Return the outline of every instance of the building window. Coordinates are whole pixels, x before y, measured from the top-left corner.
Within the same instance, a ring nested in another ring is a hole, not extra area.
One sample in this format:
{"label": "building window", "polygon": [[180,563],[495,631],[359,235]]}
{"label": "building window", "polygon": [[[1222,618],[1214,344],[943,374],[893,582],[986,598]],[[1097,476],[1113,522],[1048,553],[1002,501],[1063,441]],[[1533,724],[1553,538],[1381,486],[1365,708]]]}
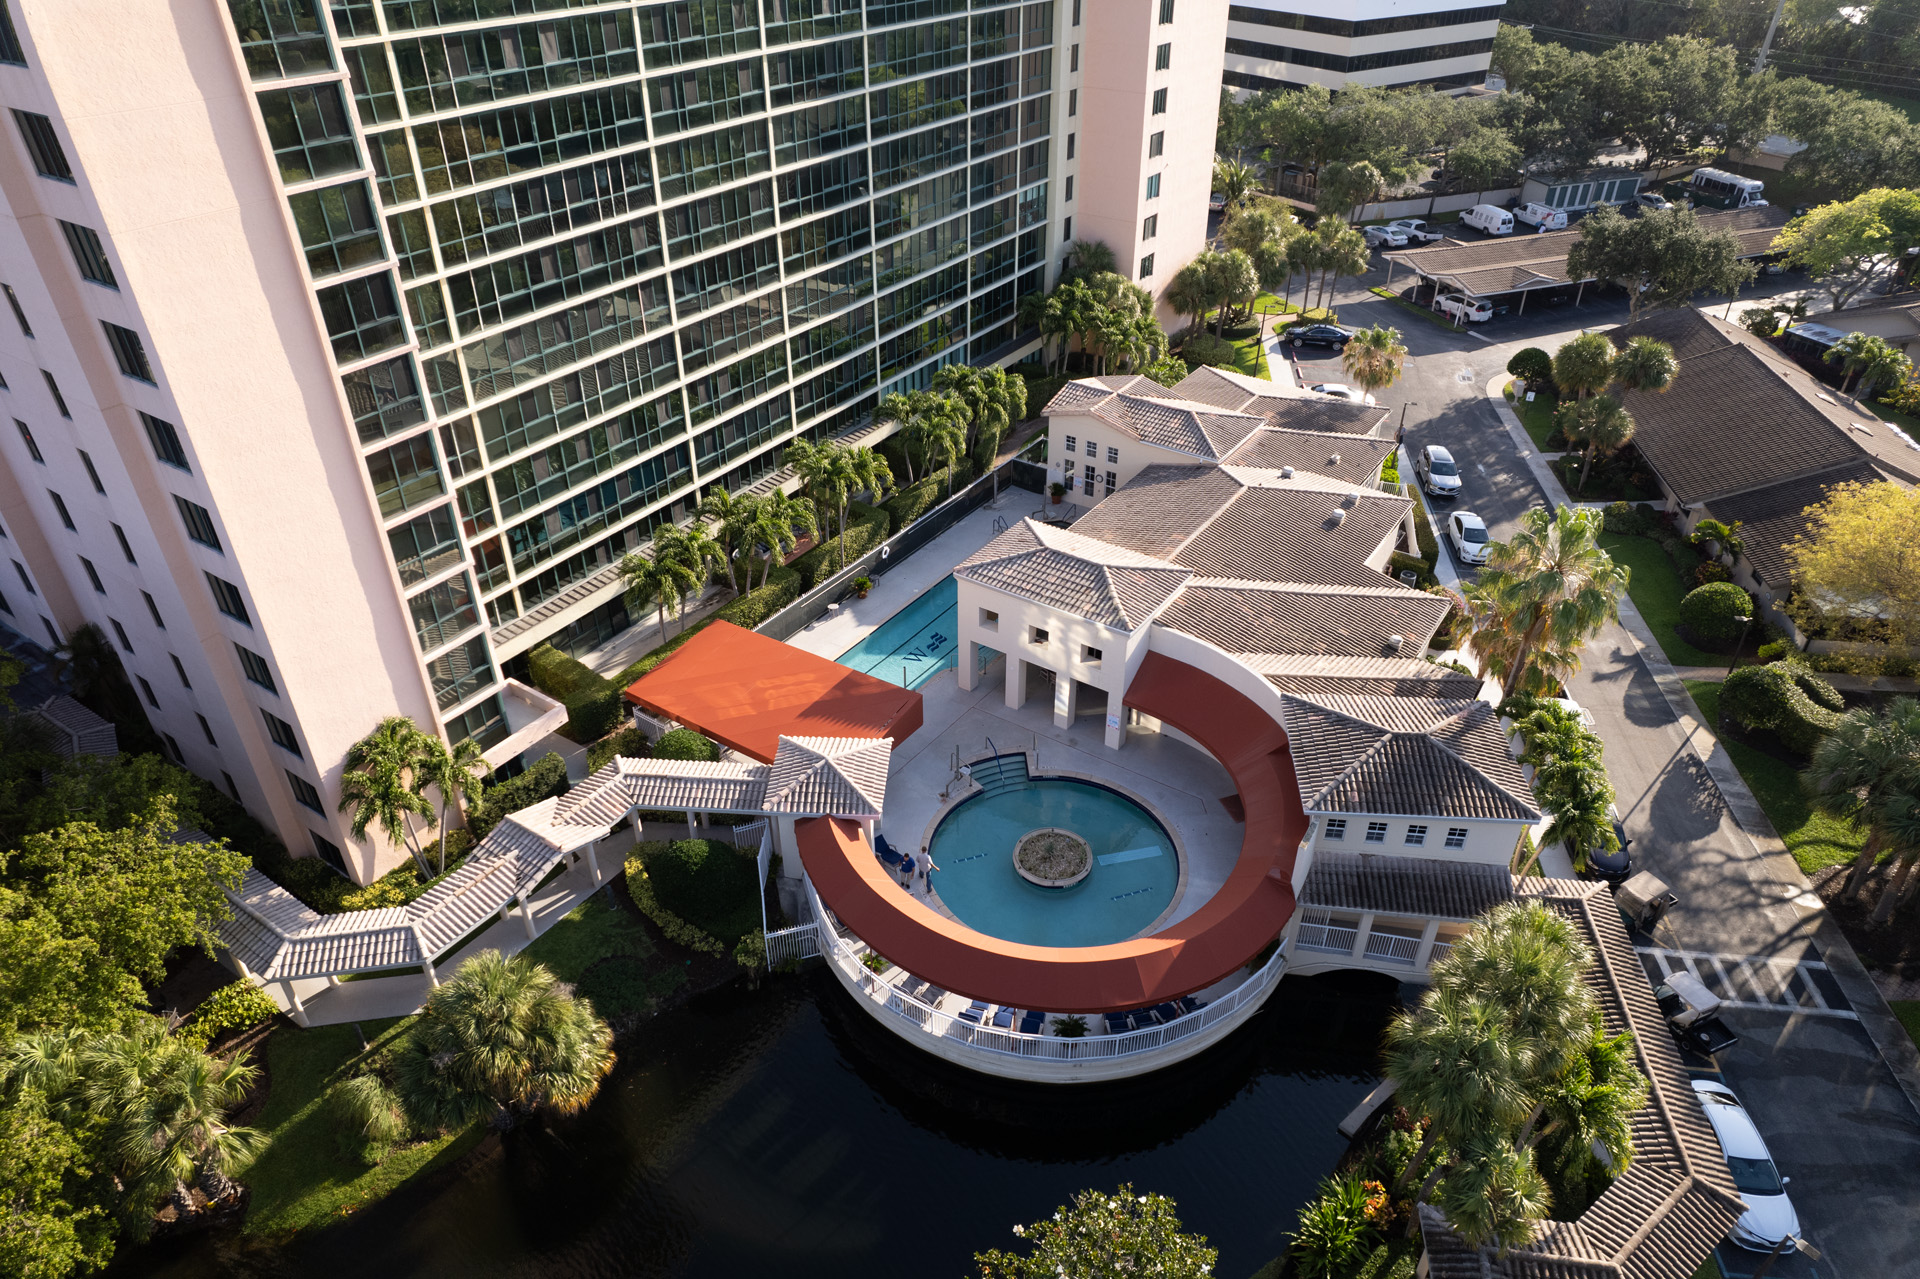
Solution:
{"label": "building window", "polygon": [[1110,470],[1105,472],[1104,490],[1106,495],[1111,495],[1116,491],[1117,485],[1117,473]]}
{"label": "building window", "polygon": [[430,433],[422,433],[400,443],[369,455],[367,459],[369,474],[382,517],[389,517],[439,497],[446,492],[445,484],[434,455]]}
{"label": "building window", "polygon": [[170,658],[183,688],[191,689],[191,684],[183,664],[177,655],[169,653]]}
{"label": "building window", "polygon": [[106,490],[88,453],[84,450],[76,450],[81,460],[91,482],[97,493],[105,494]]}
{"label": "building window", "polygon": [[1077,89],[1070,89],[1069,92],[1067,116],[1070,118],[1077,116]]}
{"label": "building window", "polygon": [[5,295],[21,330],[26,337],[33,339],[34,335],[15,292],[10,284],[0,284],[0,290],[4,290]]}
{"label": "building window", "polygon": [[102,326],[121,372],[126,376],[151,384],[156,381],[142,343],[137,333],[122,326],[103,321]]}
{"label": "building window", "polygon": [[141,689],[142,693],[148,704],[156,710],[160,709],[159,704],[153,689],[145,678],[136,675],[135,678]]}
{"label": "building window", "polygon": [[1347,826],[1347,819],[1329,819],[1326,824],[1324,839],[1338,841],[1344,840]]}
{"label": "building window", "polygon": [[163,732],[161,736],[172,759],[180,765],[185,766],[186,761],[177,741],[169,734]]}
{"label": "building window", "polygon": [[72,171],[50,119],[46,116],[16,109],[12,113],[37,172],[42,176],[71,184],[75,183]]}
{"label": "building window", "polygon": [[1170,69],[1171,59],[1171,43],[1162,43],[1156,47],[1155,56],[1155,69],[1163,71]]}
{"label": "building window", "polygon": [[1077,43],[1070,46],[1070,64],[1069,69],[1070,73],[1077,73],[1080,69],[1079,65],[1080,59],[1080,47]]}
{"label": "building window", "polygon": [[262,714],[268,729],[270,736],[274,743],[297,757],[303,757],[293,727],[266,710],[262,709]]}
{"label": "building window", "polygon": [[128,563],[137,564],[137,560],[122,527],[115,523],[109,523],[123,552],[124,557]]}
{"label": "building window", "polygon": [[122,649],[130,653],[134,651],[129,638],[121,624],[116,620],[109,618],[110,624]]}
{"label": "building window", "polygon": [[3,612],[10,616],[14,615],[11,606],[6,600],[3,594],[0,594],[0,612]]}
{"label": "building window", "polygon": [[[12,561],[21,582],[29,595],[38,595],[26,570],[16,559]],[[56,633],[54,643],[57,648],[60,641]]]}
{"label": "building window", "polygon": [[278,690],[269,666],[265,658],[247,648],[236,643],[235,647],[245,676],[252,682],[277,695]]}
{"label": "building window", "polygon": [[1164,131],[1157,131],[1150,135],[1149,143],[1148,158],[1157,158],[1163,155],[1164,149],[1165,135]]}
{"label": "building window", "polygon": [[324,73],[335,68],[326,29],[316,0],[283,0],[266,3],[228,2],[249,75],[255,81],[289,78]]}
{"label": "building window", "polygon": [[1117,465],[1119,461],[1119,451],[1117,447],[1109,445],[1106,451],[1107,455],[1105,460],[1111,465]]}
{"label": "building window", "polygon": [[1050,634],[1047,629],[1038,627],[1029,627],[1028,642],[1035,647],[1046,647],[1050,642]]}
{"label": "building window", "polygon": [[325,863],[343,875],[347,874],[345,861],[338,847],[317,833],[309,831],[317,854]]}
{"label": "building window", "polygon": [[1161,191],[1161,174],[1156,173],[1148,176],[1146,187],[1146,199],[1157,199]]}
{"label": "building window", "polygon": [[982,608],[979,611],[979,626],[984,630],[997,632],[999,628],[999,614],[995,611]]}
{"label": "building window", "polygon": [[30,458],[38,464],[45,465],[44,458],[28,425],[23,421],[15,419],[16,426],[29,452]]}
{"label": "building window", "polygon": [[140,416],[158,460],[182,470],[192,473],[175,427],[170,423],[142,412]]}
{"label": "building window", "polygon": [[1146,217],[1143,222],[1142,240],[1151,240],[1157,236],[1157,214]]}
{"label": "building window", "polygon": [[205,739],[209,745],[217,748],[218,743],[205,716],[200,714],[195,714]]}
{"label": "building window", "polygon": [[1384,822],[1368,822],[1365,838],[1366,843],[1384,843],[1389,825]]}
{"label": "building window", "polygon": [[1074,197],[1074,189],[1075,175],[1068,175],[1064,180],[1064,189],[1063,202],[1071,202]]}
{"label": "building window", "polygon": [[299,803],[318,813],[324,813],[323,803],[317,789],[305,779],[288,771],[286,774],[290,782],[294,797]]}
{"label": "building window", "polygon": [[1078,445],[1076,436],[1067,434],[1064,438],[1064,446],[1066,453],[1071,454],[1077,452]]}
{"label": "building window", "polygon": [[232,775],[222,770],[222,776],[228,791],[236,803],[241,803],[241,798]]}
{"label": "building window", "polygon": [[60,637],[51,620],[42,615],[41,620],[53,646],[57,649],[61,643]]}
{"label": "building window", "polygon": [[99,594],[106,595],[106,590],[94,565],[87,557],[81,556],[79,558],[85,572],[94,590]]}
{"label": "building window", "polygon": [[250,627],[251,620],[238,586],[208,572],[206,577],[218,608],[228,616]]}
{"label": "building window", "polygon": [[1097,479],[1095,467],[1090,463],[1085,465],[1083,475],[1083,493],[1087,496],[1093,496]]}
{"label": "building window", "polygon": [[1081,649],[1081,660],[1083,664],[1092,665],[1099,665],[1103,659],[1103,649],[1088,645],[1083,645]]}
{"label": "building window", "polygon": [[[283,182],[291,185],[352,170],[360,166],[360,157],[338,82],[263,92],[257,96],[262,116]],[[376,137],[373,146],[377,170],[385,158]],[[412,165],[402,140],[398,149],[410,173]]]}
{"label": "building window", "polygon": [[156,603],[150,593],[142,591],[142,597],[149,610],[152,620],[158,629],[166,629]]}
{"label": "building window", "polygon": [[319,289],[318,299],[335,359],[344,365],[407,342],[407,337],[391,272],[382,273]]}
{"label": "building window", "polygon": [[1072,239],[1072,216],[1067,216],[1063,221],[1063,243],[1071,243]]}
{"label": "building window", "polygon": [[1143,279],[1151,277],[1154,271],[1154,254],[1147,254],[1141,260],[1139,275]]}
{"label": "building window", "polygon": [[[290,195],[289,202],[311,274],[316,279],[382,260],[384,251],[367,184],[362,180],[335,187]],[[418,220],[421,240],[426,238],[424,214],[417,211],[409,216]],[[426,251],[426,270],[433,270],[430,247]],[[406,217],[396,218],[396,226],[405,225]]]}
{"label": "building window", "polygon": [[50,489],[47,491],[63,524],[68,530],[77,532],[76,526],[60,494]]}
{"label": "building window", "polygon": [[1076,27],[1081,25],[1081,6],[1082,0],[1073,0],[1072,6],[1071,25]]}
{"label": "building window", "polygon": [[1096,441],[1089,439],[1085,442],[1085,455],[1090,458],[1098,457],[1098,446]]}
{"label": "building window", "polygon": [[191,539],[218,552],[224,551],[209,512],[203,507],[175,494],[174,499],[187,533]]}
{"label": "building window", "polygon": [[1164,87],[1155,90],[1152,96],[1151,113],[1155,115],[1166,113],[1168,105],[1168,89]]}
{"label": "building window", "polygon": [[1446,835],[1444,844],[1445,848],[1456,849],[1464,848],[1468,834],[1468,828],[1449,828]]}
{"label": "building window", "polygon": [[57,410],[63,418],[70,420],[72,416],[56,382],[51,373],[43,369],[41,371],[45,382],[54,401]]}
{"label": "building window", "polygon": [[1428,827],[1423,824],[1413,824],[1408,827],[1404,841],[1407,846],[1424,846]]}
{"label": "building window", "polygon": [[98,234],[90,228],[62,220],[60,224],[82,278],[117,291],[118,285]]}
{"label": "building window", "polygon": [[1160,0],[1158,21],[1162,25],[1171,24],[1174,20],[1175,0]]}
{"label": "building window", "polygon": [[437,584],[407,600],[418,641],[423,653],[438,649],[461,633],[479,624],[470,574],[464,574]]}

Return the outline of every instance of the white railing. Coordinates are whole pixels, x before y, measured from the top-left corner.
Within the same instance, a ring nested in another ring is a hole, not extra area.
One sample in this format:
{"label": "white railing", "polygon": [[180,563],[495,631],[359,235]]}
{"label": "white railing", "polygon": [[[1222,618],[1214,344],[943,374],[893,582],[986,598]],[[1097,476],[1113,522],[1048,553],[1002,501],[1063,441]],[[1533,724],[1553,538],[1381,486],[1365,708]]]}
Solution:
{"label": "white railing", "polygon": [[860,956],[867,951],[862,941],[838,924],[820,901],[809,878],[806,888],[818,922],[817,934],[822,943],[822,954],[885,1012],[925,1033],[965,1043],[972,1049],[1012,1058],[1063,1061],[1108,1060],[1151,1052],[1203,1032],[1262,1002],[1285,968],[1285,959],[1278,949],[1265,965],[1227,995],[1171,1022],[1129,1032],[1070,1038],[1001,1029],[965,1021],[910,996],[865,967]]}
{"label": "white railing", "polygon": [[1295,938],[1295,947],[1351,955],[1358,937],[1358,927],[1336,926],[1331,923],[1331,917],[1328,912],[1309,909],[1304,913]]}
{"label": "white railing", "polygon": [[811,922],[766,934],[766,963],[769,970],[775,970],[788,963],[796,962],[817,956],[821,953],[816,924]]}
{"label": "white railing", "polygon": [[1451,943],[1443,942],[1436,942],[1431,949],[1429,963],[1429,967],[1450,955],[1452,948]]}
{"label": "white railing", "polygon": [[766,910],[766,892],[773,851],[773,838],[771,824],[763,820],[752,824],[745,832],[740,828],[735,829],[736,846],[744,834],[750,834],[752,826],[758,826],[757,874],[762,915],[762,935],[768,934],[768,920]]}
{"label": "white railing", "polygon": [[1410,965],[1414,963],[1419,947],[1419,939],[1376,932],[1370,934],[1365,950],[1365,956]]}

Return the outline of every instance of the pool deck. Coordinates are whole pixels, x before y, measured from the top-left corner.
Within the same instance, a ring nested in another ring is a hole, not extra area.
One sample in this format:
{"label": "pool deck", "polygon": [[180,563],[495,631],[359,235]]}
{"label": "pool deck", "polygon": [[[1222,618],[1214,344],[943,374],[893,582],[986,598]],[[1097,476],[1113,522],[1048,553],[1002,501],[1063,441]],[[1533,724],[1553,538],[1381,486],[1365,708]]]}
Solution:
{"label": "pool deck", "polygon": [[994,501],[960,519],[954,526],[878,577],[866,600],[850,600],[829,611],[823,618],[787,639],[792,646],[835,660],[948,574],[954,566],[984,546],[996,535],[993,526],[997,517],[1010,524],[1038,509],[1046,499],[1025,490],[1011,488]]}
{"label": "pool deck", "polygon": [[[926,724],[894,751],[882,831],[901,851],[919,851],[953,777],[952,762],[956,748],[964,761],[987,753],[989,736],[998,752],[1035,751],[1038,773],[1081,776],[1112,785],[1146,801],[1174,834],[1185,855],[1186,887],[1172,911],[1154,925],[1155,932],[1191,915],[1223,886],[1239,856],[1244,828],[1219,803],[1236,789],[1227,771],[1205,753],[1156,732],[1130,732],[1119,751],[1104,746],[1104,713],[1084,715],[1068,730],[1054,727],[1050,699],[1033,695],[1019,712],[1004,706],[1004,661],[997,661],[983,672],[971,692],[960,692],[955,671],[942,671],[921,687]],[[916,882],[915,895],[927,902],[926,890]],[[954,563],[943,554],[935,563]]]}

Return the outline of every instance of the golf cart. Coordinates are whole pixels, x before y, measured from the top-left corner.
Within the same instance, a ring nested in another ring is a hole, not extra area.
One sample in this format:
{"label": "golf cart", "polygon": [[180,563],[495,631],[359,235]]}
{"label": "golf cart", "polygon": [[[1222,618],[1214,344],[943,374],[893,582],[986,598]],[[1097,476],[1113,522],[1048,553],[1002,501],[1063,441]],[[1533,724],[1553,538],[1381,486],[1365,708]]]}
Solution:
{"label": "golf cart", "polygon": [[1673,972],[1653,992],[1671,1031],[1682,1048],[1710,1056],[1738,1044],[1738,1038],[1719,1019],[1720,1000],[1692,973],[1683,970]]}

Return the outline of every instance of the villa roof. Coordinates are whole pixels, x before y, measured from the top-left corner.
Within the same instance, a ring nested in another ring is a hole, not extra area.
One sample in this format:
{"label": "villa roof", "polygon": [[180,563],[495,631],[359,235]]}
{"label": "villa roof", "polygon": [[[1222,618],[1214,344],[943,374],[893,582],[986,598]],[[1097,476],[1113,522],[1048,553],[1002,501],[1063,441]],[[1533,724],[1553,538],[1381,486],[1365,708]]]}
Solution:
{"label": "villa roof", "polygon": [[884,809],[892,745],[890,739],[802,738],[782,736],[776,756],[766,778],[765,805],[768,812],[790,814],[880,815]]}
{"label": "villa roof", "polygon": [[656,715],[690,726],[728,747],[768,764],[774,760],[781,736],[885,738],[904,742],[924,721],[921,695],[725,621],[712,622],[624,692],[626,699]]}
{"label": "villa roof", "polygon": [[1847,482],[1874,483],[1885,477],[1866,460],[1861,459],[1811,476],[1794,477],[1775,484],[1711,500],[1707,508],[1713,517],[1728,523],[1740,521],[1745,557],[1766,584],[1780,588],[1792,580],[1792,565],[1784,548],[1807,530],[1806,508],[1824,502],[1831,487]]}
{"label": "villa roof", "polygon": [[1286,695],[1282,710],[1292,749],[1304,809],[1311,812],[1446,817],[1533,822],[1540,818],[1528,783],[1509,752],[1494,709],[1483,702],[1389,697]]}
{"label": "villa roof", "polygon": [[1451,606],[1445,597],[1385,584],[1372,588],[1338,588],[1193,581],[1156,620],[1234,653],[1328,654],[1358,657],[1390,656],[1399,650],[1388,648],[1390,637],[1401,636],[1414,652],[1424,649]]}
{"label": "villa roof", "polygon": [[1210,366],[1202,366],[1193,370],[1172,388],[1172,393],[1184,399],[1208,404],[1235,412],[1259,412],[1268,406],[1266,402],[1286,398],[1298,398],[1300,394],[1273,382],[1233,370]]}
{"label": "villa roof", "polygon": [[1366,657],[1238,653],[1239,661],[1258,672],[1283,693],[1298,693],[1313,701],[1321,694],[1440,698],[1464,701],[1479,697],[1483,681],[1417,657]]}
{"label": "villa roof", "polygon": [[1378,474],[1385,459],[1397,447],[1391,440],[1326,432],[1264,427],[1253,432],[1222,459],[1227,466],[1276,470],[1286,467],[1351,483],[1365,483]]}
{"label": "villa roof", "polygon": [[1630,1165],[1575,1222],[1544,1222],[1535,1240],[1500,1257],[1471,1248],[1430,1206],[1421,1207],[1420,1222],[1432,1279],[1688,1279],[1747,1207],[1735,1190],[1722,1150],[1691,1087],[1690,1078],[1654,998],[1643,969],[1604,884],[1571,880],[1527,879],[1516,882],[1516,897],[1536,899],[1581,928],[1596,957],[1589,976],[1609,1036],[1629,1032],[1636,1065],[1649,1082],[1648,1101],[1630,1120],[1634,1156]]}
{"label": "villa roof", "polygon": [[68,695],[56,694],[28,712],[28,716],[41,722],[50,730],[48,746],[64,759],[78,755],[111,756],[118,752],[117,733],[114,725]]}
{"label": "villa roof", "polygon": [[1192,576],[1191,569],[1029,518],[1007,529],[953,570],[956,577],[1045,602],[1093,622],[1132,631],[1145,624]]}
{"label": "villa roof", "polygon": [[1408,499],[1305,474],[1283,481],[1274,473],[1173,465],[1148,466],[1076,523],[1075,533],[1191,568],[1200,576],[1329,585],[1378,586],[1389,579],[1366,564],[1395,533],[1409,506]]}
{"label": "villa roof", "polygon": [[1392,915],[1422,915],[1462,920],[1471,919],[1512,898],[1512,878],[1502,866],[1388,854],[1372,855],[1343,852],[1319,848],[1300,894],[1301,905]]}
{"label": "villa roof", "polygon": [[635,808],[682,812],[775,813],[877,818],[884,809],[891,738],[803,737],[781,735],[772,765],[733,760],[709,761],[617,757],[559,798],[552,817],[558,828],[615,824]]}
{"label": "villa roof", "polygon": [[1210,460],[1217,458],[1263,423],[1258,416],[1226,411],[1206,403],[1112,391],[1096,380],[1066,382],[1044,409],[1047,416],[1078,415],[1095,417],[1145,443]]}

